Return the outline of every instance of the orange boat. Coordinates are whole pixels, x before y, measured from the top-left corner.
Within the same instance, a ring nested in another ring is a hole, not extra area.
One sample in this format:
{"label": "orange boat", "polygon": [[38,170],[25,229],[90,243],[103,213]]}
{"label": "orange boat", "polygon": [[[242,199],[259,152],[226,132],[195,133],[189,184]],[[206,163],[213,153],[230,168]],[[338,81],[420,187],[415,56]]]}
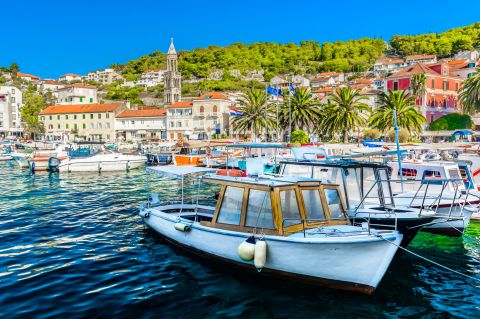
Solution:
{"label": "orange boat", "polygon": [[227,156],[225,152],[220,152],[213,149],[214,147],[225,146],[233,143],[230,141],[223,141],[191,141],[185,142],[181,141],[176,145],[181,149],[177,154],[173,154],[173,161],[175,165],[180,166],[220,166],[225,165]]}

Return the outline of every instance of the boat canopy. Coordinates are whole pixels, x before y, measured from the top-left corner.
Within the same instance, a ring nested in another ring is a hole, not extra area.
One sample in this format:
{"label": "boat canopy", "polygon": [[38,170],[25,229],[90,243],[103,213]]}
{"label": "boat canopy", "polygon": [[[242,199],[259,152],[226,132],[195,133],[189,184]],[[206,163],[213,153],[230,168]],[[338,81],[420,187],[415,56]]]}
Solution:
{"label": "boat canopy", "polygon": [[288,146],[283,144],[277,143],[240,143],[236,144],[233,144],[227,145],[227,148],[255,148],[259,149],[274,148],[284,149],[291,148]]}
{"label": "boat canopy", "polygon": [[153,172],[151,173],[166,175],[170,177],[184,177],[184,176],[198,173],[202,173],[215,172],[216,169],[201,167],[193,166],[156,166],[154,167],[147,167],[147,172]]}
{"label": "boat canopy", "polygon": [[473,132],[469,130],[457,130],[452,134],[455,136],[462,136],[473,135]]}

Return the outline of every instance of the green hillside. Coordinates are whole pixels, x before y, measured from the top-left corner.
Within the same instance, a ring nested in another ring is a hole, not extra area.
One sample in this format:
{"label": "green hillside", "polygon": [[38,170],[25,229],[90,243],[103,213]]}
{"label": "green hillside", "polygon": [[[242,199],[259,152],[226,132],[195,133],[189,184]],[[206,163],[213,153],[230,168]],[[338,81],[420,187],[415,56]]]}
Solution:
{"label": "green hillside", "polygon": [[393,48],[403,55],[424,54],[435,54],[439,57],[448,57],[462,50],[469,50],[480,47],[480,22],[463,27],[451,29],[441,33],[434,33],[417,35],[413,36],[409,35],[399,35],[393,36],[390,42]]}

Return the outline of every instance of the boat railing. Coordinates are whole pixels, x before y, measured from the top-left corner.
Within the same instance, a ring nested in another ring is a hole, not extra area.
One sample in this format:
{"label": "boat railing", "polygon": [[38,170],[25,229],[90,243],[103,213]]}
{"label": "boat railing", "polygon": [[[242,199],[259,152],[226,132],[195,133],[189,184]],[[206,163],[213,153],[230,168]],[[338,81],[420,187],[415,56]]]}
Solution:
{"label": "boat railing", "polygon": [[[329,221],[348,221],[348,218],[325,218],[321,219],[311,218],[304,219],[300,218],[284,218],[282,221],[282,233],[298,233],[298,230],[293,231],[289,231],[285,229],[285,222],[294,222],[294,224],[288,226],[298,225],[302,226],[301,232],[303,233],[304,239],[308,235],[320,234],[331,235],[337,235],[341,233],[331,228],[323,228],[316,225],[313,227],[307,224],[312,223],[327,222],[326,226],[333,226],[328,224]],[[370,226],[387,226],[385,225],[370,224],[370,215],[366,222],[361,223],[353,226],[361,226],[361,228],[356,228],[349,231],[341,231],[342,236],[348,235],[352,236],[367,232],[369,235],[372,234],[372,230]],[[391,232],[391,230],[383,230],[375,229],[375,233],[384,232]],[[396,222],[394,226],[390,225],[393,230],[397,230],[397,226]],[[377,214],[372,212],[371,214]]]}
{"label": "boat railing", "polygon": [[128,172],[131,168],[131,163],[135,163],[139,161],[137,160],[133,160],[127,159],[129,160],[102,161],[98,161],[94,162],[90,161],[80,161],[76,160],[75,162],[71,163],[72,162],[67,162],[59,165],[59,169],[61,167],[67,167],[67,172],[71,172],[70,168],[74,166],[91,165],[95,163],[96,163],[97,167],[97,171],[100,173],[102,171],[102,167],[105,165],[112,164],[125,164],[125,168]]}

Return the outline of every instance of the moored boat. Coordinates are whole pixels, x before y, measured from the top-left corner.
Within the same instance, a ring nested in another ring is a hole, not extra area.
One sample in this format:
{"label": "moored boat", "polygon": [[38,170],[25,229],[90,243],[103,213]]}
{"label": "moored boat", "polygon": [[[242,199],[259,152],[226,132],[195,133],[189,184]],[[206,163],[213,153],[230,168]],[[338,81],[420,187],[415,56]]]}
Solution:
{"label": "moored boat", "polygon": [[146,160],[144,156],[140,155],[123,154],[113,151],[105,151],[89,157],[81,158],[69,158],[59,161],[56,165],[51,167],[50,169],[62,172],[95,172],[118,171],[126,171],[140,167],[145,165]]}
{"label": "moored boat", "polygon": [[[139,214],[144,222],[167,240],[212,261],[219,261],[258,275],[269,275],[305,281],[340,289],[372,293],[381,281],[402,239],[402,235],[394,230],[374,230],[366,223],[361,226],[354,226],[348,221],[338,185],[324,184],[317,180],[301,178],[239,178],[216,175],[207,175],[201,180],[222,187],[215,207],[195,204],[160,204],[158,197],[152,196],[146,206],[141,207]],[[147,173],[162,173],[165,167],[148,167]]]}

